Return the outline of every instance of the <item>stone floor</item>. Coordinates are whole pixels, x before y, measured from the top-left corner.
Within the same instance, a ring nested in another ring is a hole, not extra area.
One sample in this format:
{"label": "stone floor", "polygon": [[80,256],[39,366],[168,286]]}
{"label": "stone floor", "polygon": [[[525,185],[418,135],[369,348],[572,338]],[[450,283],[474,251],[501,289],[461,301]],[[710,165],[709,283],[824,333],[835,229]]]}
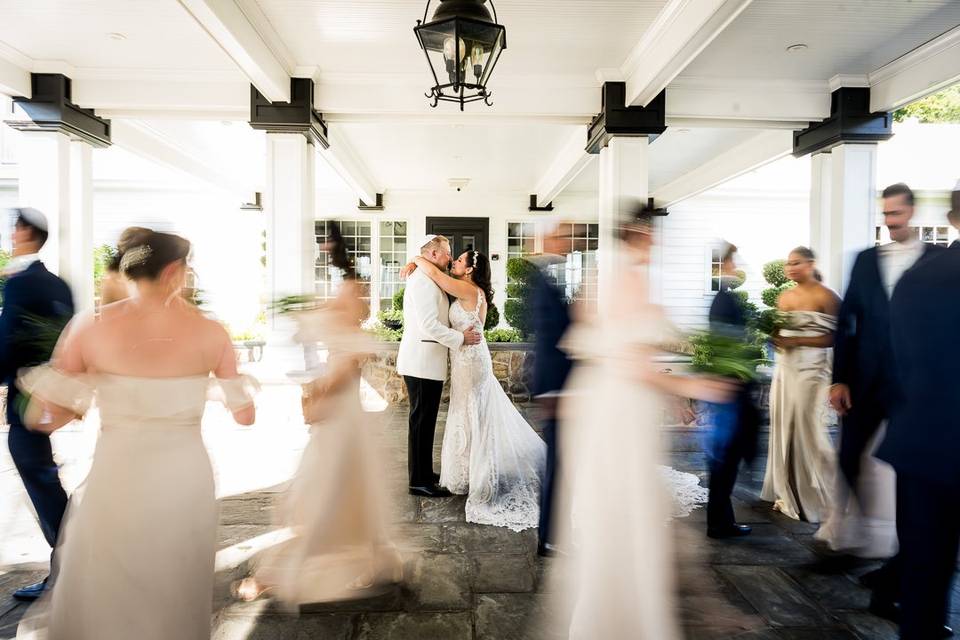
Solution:
{"label": "stone floor", "polygon": [[[534,532],[517,533],[464,523],[462,498],[428,500],[409,497],[403,491],[405,468],[405,417],[403,407],[383,411],[389,467],[384,470],[384,485],[395,490],[397,537],[407,563],[405,584],[373,600],[305,607],[298,616],[286,613],[266,599],[249,604],[232,602],[228,595],[230,582],[246,572],[249,558],[270,542],[272,502],[295,466],[307,436],[297,417],[296,388],[288,385],[265,386],[257,424],[252,429],[232,426],[223,410],[210,409],[203,430],[217,473],[222,516],[213,637],[219,640],[303,639],[370,640],[385,638],[426,640],[493,639],[497,640],[560,637],[543,631],[550,594],[545,577],[552,561],[537,558]],[[753,536],[733,541],[711,541],[702,536],[703,509],[683,520],[690,533],[682,539],[705,560],[695,579],[724,602],[724,630],[718,629],[718,613],[699,600],[704,589],[681,589],[680,607],[688,638],[702,640],[725,638],[801,640],[880,639],[897,638],[895,627],[867,613],[868,593],[855,578],[877,565],[832,557],[813,543],[813,527],[777,515],[756,499],[762,468],[744,474],[736,493],[737,518],[754,526]],[[0,594],[43,575],[47,553],[15,471],[3,446],[0,465]],[[68,489],[77,485],[89,465],[95,430],[88,424],[57,433],[55,445]],[[665,434],[675,467],[703,475],[693,432],[673,429]],[[0,638],[12,638],[25,607],[4,596],[0,600]]]}

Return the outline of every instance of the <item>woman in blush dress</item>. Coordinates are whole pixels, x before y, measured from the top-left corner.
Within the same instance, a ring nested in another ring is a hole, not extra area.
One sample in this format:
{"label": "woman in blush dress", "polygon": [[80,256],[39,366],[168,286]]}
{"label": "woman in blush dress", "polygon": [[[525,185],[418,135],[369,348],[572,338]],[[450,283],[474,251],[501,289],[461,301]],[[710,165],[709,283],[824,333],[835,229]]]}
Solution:
{"label": "woman in blush dress", "polygon": [[374,596],[402,580],[402,561],[387,532],[387,506],[382,474],[384,468],[375,432],[374,416],[363,411],[360,394],[361,364],[375,348],[372,338],[359,327],[369,310],[361,298],[361,287],[337,225],[331,225],[328,250],[332,265],[342,270],[345,277],[335,299],[317,310],[299,313],[297,339],[304,344],[322,343],[329,353],[322,375],[303,387],[304,420],[310,425],[310,438],[292,482],[279,504],[279,525],[290,528],[293,538],[267,551],[255,562],[254,574],[234,586],[235,597],[249,601],[268,591],[284,605],[296,609],[299,605]]}
{"label": "woman in blush dress", "polygon": [[71,499],[57,554],[59,564],[53,589],[30,610],[18,631],[18,637],[57,640],[208,640],[210,633],[215,551],[218,518],[211,465],[199,427],[212,383],[219,385],[237,423],[248,425],[254,423],[253,381],[239,376],[230,338],[222,326],[205,318],[181,298],[190,246],[182,237],[149,231],[123,253],[119,269],[133,284],[135,296],[102,308],[99,318],[84,317],[71,324],[63,335],[51,366],[34,369],[21,377],[20,385],[32,397],[25,416],[31,428],[49,432],[84,414],[95,396],[100,411],[101,428],[89,476]]}
{"label": "woman in blush dress", "polygon": [[773,503],[773,508],[791,518],[814,523],[824,522],[832,509],[835,487],[836,455],[828,433],[830,414],[828,398],[832,369],[832,346],[840,300],[834,292],[820,283],[813,252],[805,247],[798,247],[789,254],[785,268],[786,276],[798,285],[779,296],[778,307],[785,320],[773,340],[779,352],[770,395],[770,412],[771,422],[767,464],[761,498]]}

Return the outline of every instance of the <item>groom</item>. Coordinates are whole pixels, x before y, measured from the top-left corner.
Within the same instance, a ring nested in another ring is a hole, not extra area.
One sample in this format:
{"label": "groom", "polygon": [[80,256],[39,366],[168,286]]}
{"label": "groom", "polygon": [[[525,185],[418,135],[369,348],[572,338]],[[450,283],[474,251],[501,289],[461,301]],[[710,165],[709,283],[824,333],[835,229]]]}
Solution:
{"label": "groom", "polygon": [[[435,428],[444,382],[447,376],[448,351],[466,345],[478,344],[481,338],[477,331],[469,329],[461,333],[449,327],[449,301],[445,293],[427,276],[417,269],[408,279],[403,298],[404,330],[397,357],[397,371],[403,377],[409,397],[408,469],[410,494],[428,497],[444,497],[452,494],[438,485],[439,476],[433,472],[433,452]],[[420,242],[420,256],[446,271],[452,259],[449,241],[445,237],[430,234]]]}

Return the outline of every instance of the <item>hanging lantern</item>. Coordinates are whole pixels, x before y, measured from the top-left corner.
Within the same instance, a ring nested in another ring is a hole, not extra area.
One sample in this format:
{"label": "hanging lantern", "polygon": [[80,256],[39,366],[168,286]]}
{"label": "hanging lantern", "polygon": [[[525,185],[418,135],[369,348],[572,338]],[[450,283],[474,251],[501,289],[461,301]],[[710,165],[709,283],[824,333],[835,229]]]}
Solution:
{"label": "hanging lantern", "polygon": [[483,100],[490,107],[491,94],[487,87],[487,83],[498,60],[502,50],[506,48],[505,28],[497,22],[496,11],[492,0],[493,17],[485,5],[488,0],[441,0],[430,22],[426,22],[430,4],[428,0],[422,21],[418,21],[414,31],[430,65],[435,84],[426,96],[432,99],[432,106],[436,107],[440,101],[459,103],[462,112],[466,103]]}

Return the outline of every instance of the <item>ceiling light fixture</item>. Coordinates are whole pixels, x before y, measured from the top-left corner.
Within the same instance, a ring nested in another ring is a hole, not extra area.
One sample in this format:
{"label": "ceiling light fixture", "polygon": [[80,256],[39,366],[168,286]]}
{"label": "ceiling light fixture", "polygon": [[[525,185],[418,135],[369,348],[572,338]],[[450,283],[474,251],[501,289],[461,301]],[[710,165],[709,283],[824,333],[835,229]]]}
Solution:
{"label": "ceiling light fixture", "polygon": [[807,44],[803,43],[798,43],[790,45],[785,49],[789,53],[796,53],[805,51],[809,48]]}
{"label": "ceiling light fixture", "polygon": [[506,47],[505,28],[497,22],[496,10],[492,0],[493,16],[485,6],[487,0],[441,0],[431,20],[426,22],[431,1],[427,0],[423,20],[418,20],[414,32],[427,58],[435,83],[426,96],[432,100],[431,107],[436,107],[440,101],[458,103],[462,112],[466,103],[481,100],[490,107],[491,94],[487,88],[487,83],[502,51]]}

